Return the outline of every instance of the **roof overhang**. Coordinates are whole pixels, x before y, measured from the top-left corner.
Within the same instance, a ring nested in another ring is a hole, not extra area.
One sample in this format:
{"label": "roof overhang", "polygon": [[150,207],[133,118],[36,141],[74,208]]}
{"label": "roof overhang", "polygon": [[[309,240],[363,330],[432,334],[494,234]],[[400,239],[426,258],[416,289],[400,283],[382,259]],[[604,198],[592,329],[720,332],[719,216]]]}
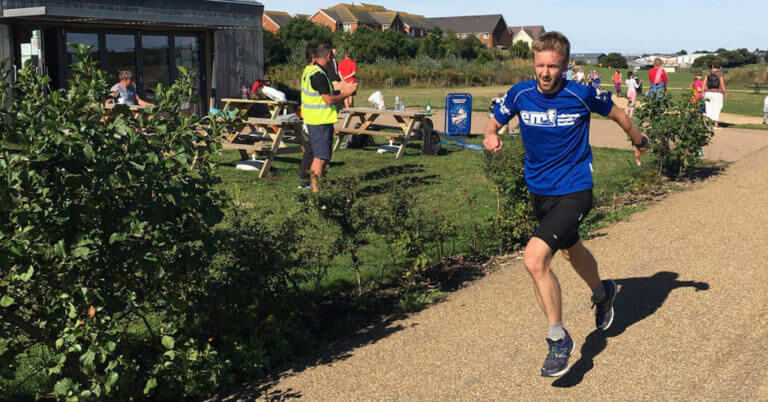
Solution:
{"label": "roof overhang", "polygon": [[19,19],[49,22],[101,24],[140,25],[163,27],[228,28],[251,28],[261,25],[261,16],[263,12],[263,5],[254,1],[236,1],[199,0],[181,1],[177,0],[155,1],[102,0],[90,1],[34,0],[3,0],[0,19]]}

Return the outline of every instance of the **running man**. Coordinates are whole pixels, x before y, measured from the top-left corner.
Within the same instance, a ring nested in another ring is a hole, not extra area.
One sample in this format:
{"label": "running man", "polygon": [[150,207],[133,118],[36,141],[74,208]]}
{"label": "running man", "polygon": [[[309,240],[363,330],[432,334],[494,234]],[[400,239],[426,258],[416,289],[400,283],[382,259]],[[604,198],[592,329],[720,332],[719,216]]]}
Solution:
{"label": "running man", "polygon": [[521,133],[525,148],[525,177],[539,224],[525,249],[524,264],[533,280],[536,296],[549,324],[547,340],[549,350],[540,373],[548,377],[561,376],[569,370],[568,359],[575,348],[574,342],[563,326],[560,283],[549,267],[555,252],[559,250],[593,292],[592,303],[596,310],[596,328],[604,331],[610,327],[614,318],[613,306],[617,292],[616,284],[611,280],[600,280],[597,262],[578,236],[579,226],[592,207],[592,155],[589,143],[590,113],[598,113],[618,123],[627,134],[640,152],[647,150],[648,138],[642,134],[622,110],[615,106],[607,94],[599,95],[595,88],[564,81],[560,77],[569,60],[570,44],[565,36],[557,32],[548,32],[533,42],[535,80],[520,82],[509,90],[502,103],[498,104],[484,132],[484,147],[497,152],[504,145],[496,132],[515,115],[519,116]]}

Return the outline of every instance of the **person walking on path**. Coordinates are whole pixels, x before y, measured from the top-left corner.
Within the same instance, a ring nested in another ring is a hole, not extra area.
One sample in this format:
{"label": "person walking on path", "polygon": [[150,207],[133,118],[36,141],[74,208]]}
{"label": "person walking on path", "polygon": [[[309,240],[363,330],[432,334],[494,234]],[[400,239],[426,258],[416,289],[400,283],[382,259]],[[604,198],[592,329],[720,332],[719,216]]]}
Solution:
{"label": "person walking on path", "polygon": [[610,118],[621,126],[641,153],[647,149],[648,139],[612,101],[608,96],[598,94],[594,87],[583,86],[561,80],[561,74],[569,58],[571,44],[563,34],[554,31],[543,34],[533,42],[535,80],[521,82],[511,88],[496,109],[484,130],[484,145],[487,150],[500,151],[504,145],[496,132],[515,115],[519,115],[521,135],[525,149],[525,178],[539,224],[524,251],[524,264],[533,280],[536,296],[549,325],[547,335],[548,353],[541,369],[541,375],[551,377],[563,375],[569,370],[568,359],[576,346],[563,324],[560,285],[549,265],[558,249],[592,290],[592,304],[596,308],[595,325],[600,330],[608,330],[614,319],[614,304],[618,286],[611,280],[600,280],[597,262],[578,236],[579,226],[593,206],[592,156],[589,140],[590,115],[594,112]]}
{"label": "person walking on path", "polygon": [[613,79],[615,92],[617,97],[621,97],[621,87],[622,75],[618,69],[615,72],[612,77]]}
{"label": "person walking on path", "polygon": [[655,58],[654,63],[653,61],[654,68],[649,70],[649,89],[647,95],[649,97],[660,97],[664,95],[668,81],[667,74],[663,67],[663,61],[659,58]]}
{"label": "person walking on path", "polygon": [[705,99],[705,106],[706,116],[714,122],[714,129],[720,130],[722,128],[719,125],[720,114],[724,103],[724,99],[727,100],[728,95],[724,80],[724,73],[720,70],[721,64],[719,60],[714,60],[711,67],[711,71],[707,75],[704,83]]}
{"label": "person walking on path", "polygon": [[764,112],[764,116],[762,124],[765,125],[767,124],[768,120],[768,96],[766,96],[766,97],[764,100],[764,106],[763,110]]}
{"label": "person walking on path", "polygon": [[640,85],[638,78],[635,78],[633,72],[629,71],[627,73],[627,78],[626,82],[627,90],[628,106],[625,111],[631,119],[633,115],[634,107],[636,103],[638,90]]}
{"label": "person walking on path", "polygon": [[584,84],[585,76],[584,70],[581,66],[576,74],[576,82],[580,84]]}
{"label": "person walking on path", "polygon": [[[357,83],[356,75],[357,69],[357,65],[355,61],[351,58],[351,51],[345,51],[345,57],[338,65],[338,69],[341,80],[347,83]],[[345,108],[354,107],[354,97],[357,93],[353,93],[352,96],[345,98],[344,103]]]}
{"label": "person walking on path", "polygon": [[356,91],[357,87],[356,83],[344,85],[339,95],[333,95],[333,83],[324,70],[331,62],[331,50],[325,46],[318,46],[315,53],[315,63],[305,67],[301,79],[301,101],[302,115],[306,124],[313,153],[311,185],[314,192],[319,191],[317,177],[324,177],[326,164],[331,158],[335,123],[338,121],[338,114],[335,104],[342,101]]}
{"label": "person walking on path", "polygon": [[598,71],[596,69],[594,72],[593,84],[598,93],[602,92],[601,91],[601,77]]}

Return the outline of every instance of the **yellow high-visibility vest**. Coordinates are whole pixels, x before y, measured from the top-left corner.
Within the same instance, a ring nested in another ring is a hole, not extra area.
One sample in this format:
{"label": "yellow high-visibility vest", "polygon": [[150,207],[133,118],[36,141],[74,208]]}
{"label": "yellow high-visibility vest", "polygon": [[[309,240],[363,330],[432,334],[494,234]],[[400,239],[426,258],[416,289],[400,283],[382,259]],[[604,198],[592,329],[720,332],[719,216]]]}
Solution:
{"label": "yellow high-visibility vest", "polygon": [[328,82],[330,90],[333,86],[330,80],[323,70],[317,65],[310,66],[306,66],[303,72],[301,82],[301,95],[302,117],[307,125],[314,125],[335,124],[338,120],[337,111],[335,105],[326,105],[320,93],[312,87],[310,77],[318,72],[322,73]]}

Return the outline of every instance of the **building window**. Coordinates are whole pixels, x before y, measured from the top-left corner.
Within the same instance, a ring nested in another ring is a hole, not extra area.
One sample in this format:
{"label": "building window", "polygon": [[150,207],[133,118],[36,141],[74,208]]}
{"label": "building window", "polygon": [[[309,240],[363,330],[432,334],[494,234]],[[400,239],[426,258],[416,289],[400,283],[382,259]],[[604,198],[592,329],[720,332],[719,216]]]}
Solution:
{"label": "building window", "polygon": [[487,39],[489,38],[489,34],[485,33],[487,34],[483,34],[483,39]]}
{"label": "building window", "polygon": [[351,32],[352,29],[351,24],[343,24],[343,31],[346,32]]}

